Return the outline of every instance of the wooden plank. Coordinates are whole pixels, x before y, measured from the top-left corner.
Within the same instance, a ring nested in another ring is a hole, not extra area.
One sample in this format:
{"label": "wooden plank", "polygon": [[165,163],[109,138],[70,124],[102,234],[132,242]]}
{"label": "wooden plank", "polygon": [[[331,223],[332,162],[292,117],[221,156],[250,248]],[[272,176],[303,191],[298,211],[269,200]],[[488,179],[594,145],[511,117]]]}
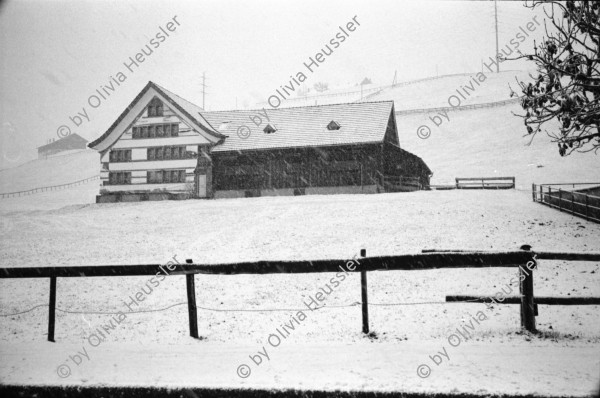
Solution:
{"label": "wooden plank", "polygon": [[537,259],[552,260],[560,260],[583,261],[600,261],[600,253],[586,253],[582,252],[578,253],[568,252],[540,252],[536,251],[535,254]]}
{"label": "wooden plank", "polygon": [[[362,310],[362,330],[365,335],[369,333],[368,306],[368,296],[367,279],[367,275],[366,271],[361,270],[361,288]],[[361,257],[366,257],[366,249],[361,249]]]}
{"label": "wooden plank", "polygon": [[55,342],[55,322],[56,300],[56,284],[57,280],[56,276],[52,276],[50,279],[49,305],[48,331],[48,341]]}
{"label": "wooden plank", "polygon": [[187,300],[188,306],[189,324],[190,336],[194,338],[199,338],[198,332],[197,319],[197,311],[195,289],[195,274],[186,274],[186,280]]}
{"label": "wooden plank", "polygon": [[461,178],[456,178],[456,181],[460,181],[458,180],[465,181],[479,181],[483,179],[484,180],[512,180],[516,177],[483,177],[469,178],[465,178],[459,177]]}
{"label": "wooden plank", "polygon": [[521,327],[530,332],[536,332],[535,315],[534,293],[533,286],[533,270],[528,268],[526,271],[523,267],[519,267],[519,272],[520,278],[524,277],[520,284],[521,300]]}
{"label": "wooden plank", "polygon": [[[152,275],[161,272],[171,275],[194,274],[262,274],[297,273],[338,272],[341,266],[346,263],[349,259],[333,259],[327,260],[280,261],[266,261],[217,264],[174,264],[174,268],[171,272],[163,265],[158,264],[140,265],[109,265],[87,266],[31,267],[0,268],[0,278],[41,278],[54,276],[59,277],[135,276]],[[369,257],[356,260],[360,265],[361,270],[370,271],[415,270],[445,268],[476,268],[499,267],[515,267],[532,259],[532,253],[526,253],[522,251],[512,252],[468,252],[430,253],[406,255]]]}

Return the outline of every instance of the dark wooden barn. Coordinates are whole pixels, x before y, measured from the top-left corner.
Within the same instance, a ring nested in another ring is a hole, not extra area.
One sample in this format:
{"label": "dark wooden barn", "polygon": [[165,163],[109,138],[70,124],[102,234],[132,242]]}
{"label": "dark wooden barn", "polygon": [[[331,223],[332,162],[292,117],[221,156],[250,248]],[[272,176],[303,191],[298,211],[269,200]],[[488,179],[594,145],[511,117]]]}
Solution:
{"label": "dark wooden barn", "polygon": [[[422,159],[400,148],[394,112],[393,102],[380,102],[341,104],[259,111],[206,112],[203,116],[222,133],[228,135],[223,145],[216,146],[211,150],[212,164],[212,187],[217,197],[226,197],[344,193],[370,193],[427,189],[431,172]],[[263,121],[257,126],[253,121]]]}

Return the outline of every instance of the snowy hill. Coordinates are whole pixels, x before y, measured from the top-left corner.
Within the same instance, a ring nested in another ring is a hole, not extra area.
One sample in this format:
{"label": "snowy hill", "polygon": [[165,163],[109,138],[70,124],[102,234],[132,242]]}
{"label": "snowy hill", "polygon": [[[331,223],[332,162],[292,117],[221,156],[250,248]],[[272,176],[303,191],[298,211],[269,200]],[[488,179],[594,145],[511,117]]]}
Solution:
{"label": "snowy hill", "polygon": [[[539,134],[529,146],[530,137],[523,137],[525,130],[521,119],[513,116],[511,112],[519,113],[520,108],[518,104],[464,111],[452,111],[447,113],[449,120],[442,118],[443,123],[438,127],[429,119],[438,113],[423,113],[397,116],[397,122],[401,147],[420,156],[434,173],[432,184],[454,183],[454,177],[480,177],[515,176],[517,187],[523,189],[530,189],[532,183],[593,182],[599,180],[597,171],[600,167],[600,158],[592,153],[576,153],[566,157],[560,157],[556,145],[544,134]],[[430,138],[422,139],[417,136],[417,129],[422,125],[427,125],[431,130]]]}
{"label": "snowy hill", "polygon": [[70,151],[67,153],[50,157],[46,159],[36,159],[16,167],[0,170],[0,193],[10,192],[21,191],[44,186],[50,186],[68,183],[94,176],[99,174],[100,165],[99,162],[99,154],[93,150],[88,149],[86,150]]}
{"label": "snowy hill", "polygon": [[450,96],[455,95],[460,101],[460,106],[501,101],[511,99],[509,85],[516,91],[517,87],[516,80],[529,80],[529,71],[509,71],[498,73],[489,73],[485,68],[483,75],[479,75],[475,72],[468,74],[452,75],[420,81],[410,84],[400,84],[395,87],[389,87],[376,94],[368,96],[367,101],[373,101],[394,100],[396,111],[414,109],[455,106],[459,104],[456,99],[452,99],[450,103],[448,101]]}

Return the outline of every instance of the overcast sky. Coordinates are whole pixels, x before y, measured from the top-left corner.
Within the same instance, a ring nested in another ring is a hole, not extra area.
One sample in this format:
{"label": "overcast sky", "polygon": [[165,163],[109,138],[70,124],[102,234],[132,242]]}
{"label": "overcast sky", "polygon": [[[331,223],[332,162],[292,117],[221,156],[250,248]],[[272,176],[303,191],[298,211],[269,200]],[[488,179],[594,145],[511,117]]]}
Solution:
{"label": "overcast sky", "polygon": [[[326,1],[322,0],[278,1],[272,0],[242,1],[52,1],[9,1],[0,5],[0,120],[2,124],[2,157],[0,168],[10,167],[36,156],[36,147],[57,136],[57,127],[64,125],[89,140],[104,133],[150,79],[200,106],[202,102],[202,73],[206,71],[207,83],[206,109],[215,110],[254,107],[300,71],[307,72],[304,65],[354,17],[360,24],[308,78],[305,83],[328,82],[331,87],[351,87],[367,77],[375,84],[391,84],[396,70],[400,81],[444,74],[480,71],[481,61],[494,55],[494,3],[490,1]],[[498,2],[500,46],[509,42],[535,14],[520,2]],[[114,89],[108,95],[93,109],[87,100],[111,81]],[[148,45],[154,51],[130,71],[124,66]],[[170,34],[156,48],[149,44],[160,31],[160,26]],[[76,127],[70,119],[84,108],[89,118]],[[526,63],[502,64],[503,69],[525,69]],[[170,33],[166,26],[175,17],[178,23]],[[528,40],[521,48],[529,50],[534,42]],[[126,79],[116,84],[119,72]]]}

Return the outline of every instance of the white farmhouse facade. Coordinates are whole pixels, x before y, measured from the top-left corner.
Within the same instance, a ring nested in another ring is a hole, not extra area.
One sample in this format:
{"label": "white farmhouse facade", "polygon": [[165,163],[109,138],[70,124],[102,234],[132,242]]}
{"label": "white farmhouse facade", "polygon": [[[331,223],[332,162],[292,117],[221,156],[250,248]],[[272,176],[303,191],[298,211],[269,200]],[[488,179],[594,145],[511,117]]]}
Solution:
{"label": "white farmhouse facade", "polygon": [[[104,135],[88,145],[99,152],[101,156],[101,185],[99,202],[122,200],[112,193],[125,193],[123,200],[165,199],[170,198],[207,197],[211,194],[207,188],[210,177],[210,147],[221,142],[226,137],[212,128],[200,114],[202,108],[190,103],[150,81],[136,98]],[[207,167],[203,174],[203,163]]]}

